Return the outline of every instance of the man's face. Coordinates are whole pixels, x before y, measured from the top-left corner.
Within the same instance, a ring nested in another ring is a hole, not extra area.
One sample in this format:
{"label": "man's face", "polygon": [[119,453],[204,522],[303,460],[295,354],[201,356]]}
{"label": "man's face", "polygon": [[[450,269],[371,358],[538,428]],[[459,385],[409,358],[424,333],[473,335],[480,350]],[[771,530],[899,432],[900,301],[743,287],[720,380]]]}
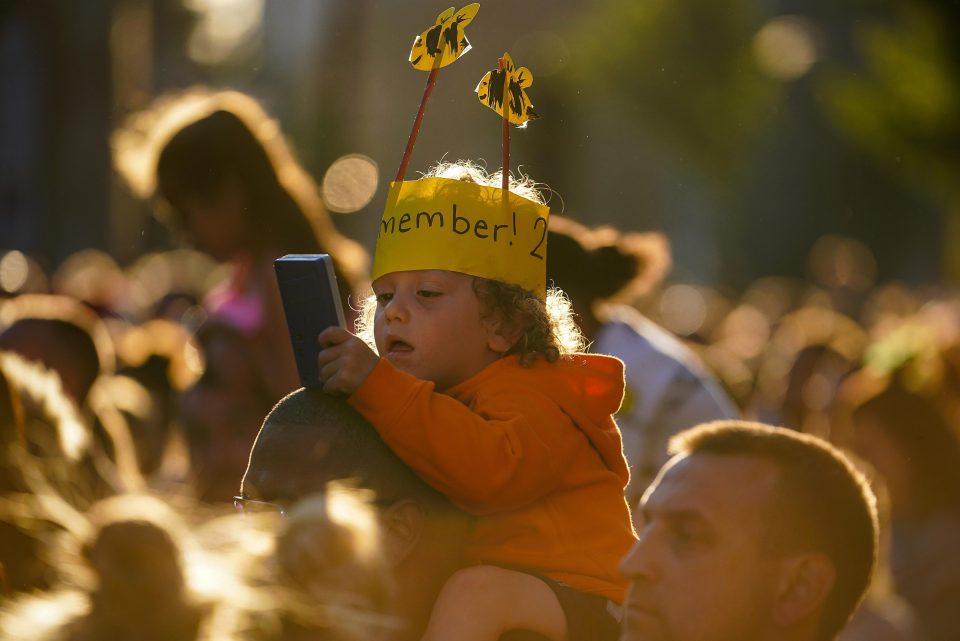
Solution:
{"label": "man's face", "polygon": [[621,572],[631,581],[626,602],[622,641],[747,641],[761,638],[769,623],[778,572],[777,558],[769,552],[765,534],[780,476],[774,464],[756,457],[696,454],[669,462],[642,500],[638,541],[621,564]]}

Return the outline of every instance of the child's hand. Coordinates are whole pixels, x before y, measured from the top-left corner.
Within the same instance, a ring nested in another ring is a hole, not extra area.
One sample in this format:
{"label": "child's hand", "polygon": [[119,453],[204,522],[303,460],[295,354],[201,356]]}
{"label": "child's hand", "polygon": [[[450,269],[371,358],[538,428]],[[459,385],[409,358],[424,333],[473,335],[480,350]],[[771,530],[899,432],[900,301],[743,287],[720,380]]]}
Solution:
{"label": "child's hand", "polygon": [[349,395],[358,389],[378,363],[379,357],[364,341],[341,327],[332,326],[320,333],[318,339],[322,348],[318,357],[319,377],[325,392],[339,392]]}

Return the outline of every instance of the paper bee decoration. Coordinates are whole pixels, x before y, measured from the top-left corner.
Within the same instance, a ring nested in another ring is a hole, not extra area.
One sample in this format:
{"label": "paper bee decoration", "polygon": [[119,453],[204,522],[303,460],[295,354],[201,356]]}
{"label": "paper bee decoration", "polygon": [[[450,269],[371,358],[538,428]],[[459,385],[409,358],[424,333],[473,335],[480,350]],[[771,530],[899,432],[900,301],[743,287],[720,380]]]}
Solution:
{"label": "paper bee decoration", "polygon": [[473,3],[457,11],[452,6],[437,17],[436,23],[416,38],[410,53],[409,60],[415,69],[429,71],[449,65],[470,50],[471,46],[464,33],[464,28],[473,20],[479,9],[479,3]]}
{"label": "paper bee decoration", "polygon": [[489,107],[511,123],[523,127],[528,121],[539,118],[525,90],[533,84],[533,76],[529,69],[522,67],[517,69],[508,53],[504,53],[501,68],[486,73],[475,90],[481,103]]}

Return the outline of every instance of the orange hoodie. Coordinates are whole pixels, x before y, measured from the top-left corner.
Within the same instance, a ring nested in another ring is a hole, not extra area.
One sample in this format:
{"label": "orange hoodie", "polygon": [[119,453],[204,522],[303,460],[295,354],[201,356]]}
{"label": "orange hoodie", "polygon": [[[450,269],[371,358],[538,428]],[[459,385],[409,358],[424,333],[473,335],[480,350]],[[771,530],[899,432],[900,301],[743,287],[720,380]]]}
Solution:
{"label": "orange hoodie", "polygon": [[551,364],[539,359],[532,367],[521,367],[516,356],[504,357],[443,394],[434,392],[434,384],[399,371],[384,358],[348,402],[369,420],[395,452],[432,485],[466,511],[481,516],[469,552],[477,562],[508,566],[541,574],[584,592],[601,595],[620,604],[627,586],[616,569],[636,538],[623,492],[630,476],[622,451],[621,436],[612,416],[620,406],[624,388],[623,362],[612,357],[577,354]]}

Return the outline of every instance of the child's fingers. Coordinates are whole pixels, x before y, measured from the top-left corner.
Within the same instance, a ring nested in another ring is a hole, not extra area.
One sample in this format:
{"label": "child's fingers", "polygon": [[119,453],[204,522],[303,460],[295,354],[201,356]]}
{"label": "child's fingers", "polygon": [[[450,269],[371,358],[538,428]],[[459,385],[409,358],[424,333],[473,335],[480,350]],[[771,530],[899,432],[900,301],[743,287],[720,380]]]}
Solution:
{"label": "child's fingers", "polygon": [[342,351],[342,346],[334,346],[321,350],[318,359],[318,377],[323,386],[323,390],[327,392],[343,392],[343,370],[345,366]]}
{"label": "child's fingers", "polygon": [[319,375],[320,381],[326,383],[334,378],[338,371],[342,368],[342,364],[335,360],[326,364],[320,366]]}
{"label": "child's fingers", "polygon": [[355,373],[341,367],[336,364],[328,366],[334,369],[327,375],[321,375],[320,379],[323,383],[323,391],[326,392],[349,395],[355,392],[359,384]]}
{"label": "child's fingers", "polygon": [[325,336],[327,329],[319,338],[330,341],[319,353],[317,359],[320,380],[325,391],[351,394],[361,385],[379,361],[379,357],[361,340],[347,332],[346,340],[336,343],[340,336],[336,331]]}
{"label": "child's fingers", "polygon": [[318,367],[322,370],[324,366],[335,361],[340,358],[344,349],[343,344],[337,345],[329,345],[320,350],[318,356]]}
{"label": "child's fingers", "polygon": [[324,381],[323,390],[328,393],[333,393],[349,395],[356,389],[356,385],[350,381],[352,379],[341,370],[337,370],[334,374]]}
{"label": "child's fingers", "polygon": [[348,331],[338,326],[331,326],[322,331],[318,336],[318,340],[322,348],[325,348],[342,343],[354,336]]}

